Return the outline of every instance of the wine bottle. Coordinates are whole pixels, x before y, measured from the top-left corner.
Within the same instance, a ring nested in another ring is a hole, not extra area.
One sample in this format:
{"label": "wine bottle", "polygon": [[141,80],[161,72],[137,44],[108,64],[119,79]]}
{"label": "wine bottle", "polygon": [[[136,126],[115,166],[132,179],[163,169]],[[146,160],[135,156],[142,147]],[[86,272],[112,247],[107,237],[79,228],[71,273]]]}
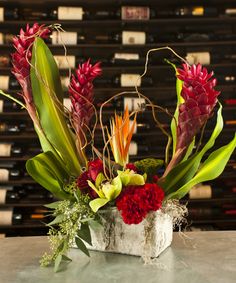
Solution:
{"label": "wine bottle", "polygon": [[179,17],[193,17],[210,16],[217,16],[218,12],[217,8],[213,7],[212,7],[195,6],[191,7],[180,7],[174,10],[174,14]]}
{"label": "wine bottle", "polygon": [[26,130],[27,125],[23,122],[16,124],[0,122],[0,134],[12,134],[19,133],[25,130]]}
{"label": "wine bottle", "polygon": [[19,146],[15,146],[14,144],[10,143],[0,143],[0,156],[8,157],[13,156],[22,156],[24,152],[24,149],[23,148]]}
{"label": "wine bottle", "polygon": [[19,12],[18,8],[12,8],[4,7],[0,7],[0,22],[2,22],[6,20],[15,20],[19,19]]}
{"label": "wine bottle", "polygon": [[12,190],[4,189],[0,189],[0,204],[16,203],[17,202],[25,195],[23,194],[22,196],[22,191]]}
{"label": "wine bottle", "polygon": [[155,37],[153,34],[149,34],[145,32],[141,31],[122,31],[122,32],[114,34],[106,35],[96,35],[95,37],[95,41],[98,43],[107,43],[111,42],[120,43],[124,45],[140,45],[148,43],[154,43],[155,41]]}
{"label": "wine bottle", "polygon": [[112,78],[100,78],[93,82],[97,86],[107,86],[107,84],[114,85],[112,86],[119,87],[134,87],[135,85],[144,87],[151,86],[153,85],[153,81],[152,77],[148,76],[145,76],[141,78],[139,74],[120,74],[122,75],[118,75]]}
{"label": "wine bottle", "polygon": [[229,53],[223,54],[211,53],[207,51],[203,51],[199,52],[188,52],[186,56],[186,60],[190,63],[188,64],[197,64],[199,63],[203,65],[208,65],[213,63],[226,62],[231,62],[236,60],[236,54],[227,54]]}
{"label": "wine bottle", "polygon": [[[115,53],[111,59],[110,58],[110,62],[114,65],[121,66],[137,66],[142,65],[142,67],[145,63],[146,59],[145,57],[139,57],[141,56],[137,53]],[[150,59],[149,63],[151,61]]]}
{"label": "wine bottle", "polygon": [[9,56],[5,55],[1,55],[0,58],[0,67],[9,67],[10,65],[10,60]]}
{"label": "wine bottle", "polygon": [[50,9],[46,10],[46,9],[42,10],[29,8],[24,8],[23,11],[23,16],[25,20],[81,20],[85,19],[90,15],[89,11],[86,11],[81,7],[60,6],[58,7],[54,9]]}
{"label": "wine bottle", "polygon": [[188,210],[188,218],[193,219],[203,218],[206,219],[213,218],[218,216],[219,217],[222,213],[222,209],[219,207],[189,207]]}
{"label": "wine bottle", "polygon": [[11,100],[1,100],[0,98],[0,113],[5,112],[13,112],[21,110],[21,106],[17,103]]}
{"label": "wine bottle", "polygon": [[23,177],[23,173],[20,169],[14,168],[8,168],[10,169],[4,168],[0,168],[0,182],[10,181],[13,180],[17,180],[21,179],[22,175]]}
{"label": "wine bottle", "polygon": [[0,89],[5,90],[18,90],[20,87],[18,82],[15,78],[3,75],[1,75],[0,78]]}
{"label": "wine bottle", "polygon": [[21,213],[17,213],[11,208],[12,209],[8,209],[0,210],[0,224],[1,226],[18,225],[22,223],[23,219],[23,215]]}
{"label": "wine bottle", "polygon": [[144,155],[148,153],[149,151],[149,150],[148,146],[147,146],[143,144],[138,144],[137,142],[133,141],[131,141],[129,149],[129,155],[131,156]]}
{"label": "wine bottle", "polygon": [[222,197],[229,197],[236,196],[236,188],[233,187],[231,188],[213,187],[209,185],[205,185],[201,184],[199,185],[194,187],[190,190],[189,195],[189,199],[206,199]]}
{"label": "wine bottle", "polygon": [[12,40],[14,36],[13,34],[5,34],[1,32],[0,33],[0,45],[5,44],[11,44],[12,42]]}
{"label": "wine bottle", "polygon": [[145,108],[145,99],[140,97],[141,98],[135,97],[126,97],[122,98],[118,97],[119,98],[115,98],[111,101],[105,104],[104,105],[103,102],[100,102],[96,104],[97,108],[100,108],[102,104],[103,104],[103,108],[105,111],[105,109],[110,110],[116,109],[117,110],[124,111],[127,106],[129,111],[129,112]]}
{"label": "wine bottle", "polygon": [[54,45],[64,45],[62,44],[69,45],[75,45],[80,44],[85,42],[85,35],[83,34],[79,34],[76,32],[61,32],[53,31],[49,38],[45,39],[45,42]]}
{"label": "wine bottle", "polygon": [[236,8],[232,7],[233,8],[226,8],[224,12],[224,15],[229,16],[235,16],[236,14]]}

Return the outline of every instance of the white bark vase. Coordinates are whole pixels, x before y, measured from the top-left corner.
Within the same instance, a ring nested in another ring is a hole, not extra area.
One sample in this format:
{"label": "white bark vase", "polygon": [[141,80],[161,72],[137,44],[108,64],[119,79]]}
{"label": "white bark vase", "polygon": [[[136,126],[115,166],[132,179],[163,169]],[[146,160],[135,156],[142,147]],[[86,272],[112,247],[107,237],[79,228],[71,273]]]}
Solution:
{"label": "white bark vase", "polygon": [[167,247],[171,245],[173,234],[173,224],[171,216],[159,210],[156,212],[149,213],[145,219],[141,223],[128,225],[124,223],[120,215],[120,212],[115,209],[112,209],[100,212],[102,217],[103,226],[101,226],[95,230],[91,230],[92,246],[87,244],[87,248],[98,251],[119,253],[152,258],[159,256]]}

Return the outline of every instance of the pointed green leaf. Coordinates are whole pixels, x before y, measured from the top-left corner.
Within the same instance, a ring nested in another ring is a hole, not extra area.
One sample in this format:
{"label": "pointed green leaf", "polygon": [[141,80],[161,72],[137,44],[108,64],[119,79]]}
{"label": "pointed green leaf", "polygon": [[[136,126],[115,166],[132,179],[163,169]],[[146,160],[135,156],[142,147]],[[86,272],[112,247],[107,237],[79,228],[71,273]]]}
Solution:
{"label": "pointed green leaf", "polygon": [[[172,157],[174,154],[176,149],[177,137],[177,129],[176,124],[178,121],[179,109],[179,105],[185,101],[181,95],[181,94],[183,83],[184,82],[177,78],[176,81],[176,88],[177,100],[176,109],[174,115],[174,117],[171,122],[171,130],[173,141],[173,152]],[[173,67],[175,71],[176,76],[177,74],[177,70],[176,65],[167,60],[164,60]]]}
{"label": "pointed green leaf", "polygon": [[48,226],[51,226],[57,224],[58,224],[64,221],[65,216],[62,214],[58,215],[57,215],[54,220],[53,220],[49,223],[45,224]]}
{"label": "pointed green leaf", "polygon": [[76,237],[75,240],[77,247],[84,253],[89,257],[90,257],[89,251],[88,250],[83,242],[80,238]]}
{"label": "pointed green leaf", "polygon": [[54,272],[57,272],[59,269],[60,264],[62,260],[62,256],[60,253],[56,258],[54,264]]}
{"label": "pointed green leaf", "polygon": [[231,155],[235,149],[236,145],[236,133],[234,137],[234,138],[231,142],[224,146],[216,150],[212,153],[209,156],[205,161],[196,175],[188,182],[183,186],[173,193],[168,196],[167,195],[167,199],[171,198],[175,198],[179,199],[185,196],[193,186],[199,183],[211,180],[217,178],[223,171]]}
{"label": "pointed green leaf", "polygon": [[98,187],[99,187],[104,180],[106,180],[106,179],[103,173],[99,173],[96,178],[95,182],[95,186]]}
{"label": "pointed green leaf", "polygon": [[62,260],[71,262],[73,260],[71,259],[65,255],[63,253],[62,258]]}
{"label": "pointed green leaf", "polygon": [[196,153],[187,160],[181,163],[174,167],[160,184],[163,188],[165,191],[166,195],[167,195],[175,191],[189,181],[194,175],[198,169],[199,166],[202,158],[207,151],[208,150],[212,147],[213,147],[216,139],[222,130],[223,128],[222,107],[220,104],[220,107],[217,113],[217,120],[216,125],[209,140],[208,141],[205,145],[200,152]]}
{"label": "pointed green leaf", "polygon": [[104,195],[102,191],[96,188],[94,184],[89,180],[87,181],[89,186],[97,193],[100,198],[104,198]]}
{"label": "pointed green leaf", "polygon": [[90,206],[94,213],[95,211],[95,214],[98,210],[109,202],[109,200],[105,198],[98,198],[96,199],[95,199],[91,201],[90,202],[89,204]]}
{"label": "pointed green leaf", "polygon": [[81,166],[84,160],[78,160],[78,153],[76,148],[75,141],[67,125],[63,110],[63,94],[60,81],[59,71],[53,56],[47,46],[41,38],[37,38],[34,43],[32,55],[31,80],[32,89],[34,101],[39,117],[42,128],[47,138],[53,146],[60,154],[66,166],[72,175],[78,176],[81,172]]}
{"label": "pointed green leaf", "polygon": [[68,180],[68,176],[63,167],[60,166],[55,160],[55,158],[52,152],[44,152],[30,159],[26,163],[26,168],[31,177],[38,183],[45,188],[54,194],[57,198],[64,199],[70,198],[70,195],[66,193],[63,189],[64,180]]}
{"label": "pointed green leaf", "polygon": [[52,203],[46,204],[43,206],[51,209],[56,209],[61,202],[62,201],[57,201]]}
{"label": "pointed green leaf", "polygon": [[92,245],[91,239],[91,235],[89,227],[87,223],[85,224],[81,224],[80,230],[77,231],[77,235],[82,239],[88,243],[90,245]]}

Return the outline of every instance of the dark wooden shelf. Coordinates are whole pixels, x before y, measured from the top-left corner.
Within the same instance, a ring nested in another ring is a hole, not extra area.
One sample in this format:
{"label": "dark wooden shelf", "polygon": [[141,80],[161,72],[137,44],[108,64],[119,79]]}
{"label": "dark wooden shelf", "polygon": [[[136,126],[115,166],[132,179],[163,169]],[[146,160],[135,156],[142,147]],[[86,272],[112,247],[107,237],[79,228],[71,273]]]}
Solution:
{"label": "dark wooden shelf", "polygon": [[41,207],[48,203],[54,202],[51,200],[47,201],[46,203],[46,201],[42,202],[37,202],[33,201],[29,203],[30,202],[22,202],[14,203],[0,204],[0,208],[15,207]]}

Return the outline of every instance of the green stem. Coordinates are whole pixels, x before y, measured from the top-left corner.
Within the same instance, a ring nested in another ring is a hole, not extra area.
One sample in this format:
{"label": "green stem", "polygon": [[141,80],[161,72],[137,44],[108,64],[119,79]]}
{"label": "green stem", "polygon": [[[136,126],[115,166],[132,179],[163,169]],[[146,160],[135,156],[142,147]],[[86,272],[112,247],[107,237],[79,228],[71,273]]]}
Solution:
{"label": "green stem", "polygon": [[20,101],[9,94],[4,93],[1,89],[0,91],[0,95],[1,94],[6,97],[12,100],[18,104],[21,105],[22,108],[25,109],[26,109],[26,106]]}

